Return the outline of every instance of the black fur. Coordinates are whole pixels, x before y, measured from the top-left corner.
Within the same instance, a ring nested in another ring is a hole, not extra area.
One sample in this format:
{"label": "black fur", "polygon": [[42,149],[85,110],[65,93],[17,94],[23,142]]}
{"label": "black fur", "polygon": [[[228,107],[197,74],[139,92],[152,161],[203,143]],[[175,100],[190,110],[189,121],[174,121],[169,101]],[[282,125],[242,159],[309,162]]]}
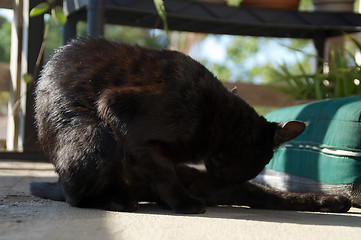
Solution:
{"label": "black fur", "polygon": [[[322,211],[347,211],[350,206],[349,200],[343,197],[312,194],[302,194],[282,193],[246,182],[258,174],[271,159],[275,148],[302,133],[306,125],[300,122],[290,122],[282,124],[268,122],[240,98],[228,90],[202,65],[182,53],[166,50],[160,51],[113,42],[99,38],[76,40],[58,50],[47,64],[37,85],[35,106],[39,140],[45,152],[52,161],[59,176],[59,182],[55,185],[32,183],[31,192],[39,197],[65,201],[73,206],[98,208],[122,211],[134,211],[139,201],[156,201],[180,213],[203,213],[207,204],[244,204],[252,207]],[[186,163],[204,163],[207,171],[200,171],[186,166]]]}

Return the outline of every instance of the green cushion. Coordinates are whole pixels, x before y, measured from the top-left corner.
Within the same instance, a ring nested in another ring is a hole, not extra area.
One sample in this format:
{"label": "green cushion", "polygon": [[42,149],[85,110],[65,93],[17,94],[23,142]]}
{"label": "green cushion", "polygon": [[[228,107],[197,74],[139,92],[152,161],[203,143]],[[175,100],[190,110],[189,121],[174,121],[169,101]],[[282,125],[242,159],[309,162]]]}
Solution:
{"label": "green cushion", "polygon": [[350,97],[319,101],[277,110],[270,113],[265,117],[270,121],[283,122],[293,120],[306,121],[308,125],[305,131],[298,137],[279,148],[276,152],[273,159],[265,168],[298,176],[312,179],[321,182],[329,184],[361,184],[361,96]]}

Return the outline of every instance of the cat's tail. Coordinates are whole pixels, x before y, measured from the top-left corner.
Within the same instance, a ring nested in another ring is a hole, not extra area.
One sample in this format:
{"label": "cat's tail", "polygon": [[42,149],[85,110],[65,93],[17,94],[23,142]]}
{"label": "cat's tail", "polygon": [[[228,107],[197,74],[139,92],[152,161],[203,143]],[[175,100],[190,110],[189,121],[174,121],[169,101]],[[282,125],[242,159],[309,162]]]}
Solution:
{"label": "cat's tail", "polygon": [[48,199],[58,201],[65,201],[65,196],[61,183],[57,182],[52,183],[42,182],[31,182],[29,186],[31,194],[38,197],[45,199]]}

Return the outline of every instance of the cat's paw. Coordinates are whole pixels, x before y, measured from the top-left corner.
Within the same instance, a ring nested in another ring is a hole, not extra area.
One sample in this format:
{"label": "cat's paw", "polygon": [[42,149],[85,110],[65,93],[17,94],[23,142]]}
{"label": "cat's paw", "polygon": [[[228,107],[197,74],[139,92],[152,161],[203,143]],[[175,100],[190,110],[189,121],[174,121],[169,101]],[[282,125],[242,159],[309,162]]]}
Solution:
{"label": "cat's paw", "polygon": [[107,203],[103,208],[106,210],[112,211],[127,212],[133,212],[137,210],[138,208],[138,201],[134,200],[130,200],[126,201],[121,201],[123,202],[117,201],[118,202],[112,201]]}
{"label": "cat's paw", "polygon": [[186,214],[195,214],[204,213],[206,209],[206,204],[200,199],[188,196],[189,197],[184,198],[180,201],[173,207],[172,206],[173,210],[177,213]]}
{"label": "cat's paw", "polygon": [[350,209],[352,205],[350,200],[347,197],[335,195],[331,195],[329,196],[325,196],[319,199],[320,209],[320,211],[329,212],[346,212]]}

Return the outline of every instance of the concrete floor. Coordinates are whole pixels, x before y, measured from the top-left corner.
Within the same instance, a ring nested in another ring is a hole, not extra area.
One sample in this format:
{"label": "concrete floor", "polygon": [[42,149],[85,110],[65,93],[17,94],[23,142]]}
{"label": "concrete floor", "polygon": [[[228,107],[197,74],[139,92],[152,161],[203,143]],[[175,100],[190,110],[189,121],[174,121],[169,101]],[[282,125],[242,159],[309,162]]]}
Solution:
{"label": "concrete floor", "polygon": [[250,209],[243,207],[228,206],[208,208],[206,214],[196,215],[179,215],[167,210],[160,209],[156,206],[143,204],[137,212],[131,213],[114,212],[90,209],[80,209],[71,207],[64,203],[40,199],[30,195],[28,189],[29,182],[34,180],[57,181],[51,165],[46,163],[40,163],[9,161],[1,160],[0,165],[0,240],[28,239],[100,239],[104,240],[119,239],[133,240],[150,239],[170,239],[174,240],[183,239],[275,239],[279,240],[286,239],[361,239],[361,209],[353,208],[347,214],[334,214]]}

